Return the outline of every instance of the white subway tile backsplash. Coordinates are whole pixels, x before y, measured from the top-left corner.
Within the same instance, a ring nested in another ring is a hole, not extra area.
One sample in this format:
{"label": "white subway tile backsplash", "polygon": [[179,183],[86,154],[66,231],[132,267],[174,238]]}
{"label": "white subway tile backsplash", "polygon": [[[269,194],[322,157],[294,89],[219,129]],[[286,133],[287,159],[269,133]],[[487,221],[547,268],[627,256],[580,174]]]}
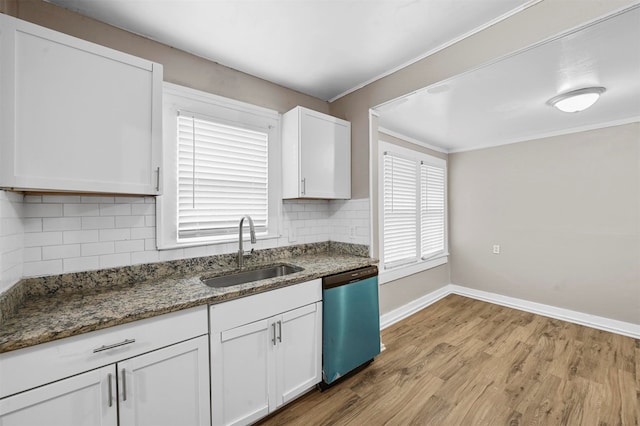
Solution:
{"label": "white subway tile backsplash", "polygon": [[155,250],[153,251],[147,251],[135,252],[131,253],[131,259],[132,265],[147,263],[159,262],[159,251]]}
{"label": "white subway tile backsplash", "polygon": [[17,217],[10,217],[6,218],[0,219],[0,227],[5,230],[4,234],[16,234],[21,233],[24,227],[23,223],[21,219]]}
{"label": "white subway tile backsplash", "polygon": [[63,231],[63,243],[67,244],[98,242],[99,238],[98,230],[82,230],[80,231]]}
{"label": "white subway tile backsplash", "polygon": [[99,216],[99,204],[93,203],[86,204],[78,203],[73,203],[69,204],[64,204],[64,216],[71,217],[88,217]]}
{"label": "white subway tile backsplash", "polygon": [[[207,256],[212,254],[212,252],[209,246],[195,246],[197,247],[192,247],[184,248],[183,251],[184,256],[188,258],[193,257],[200,257]],[[251,246],[254,247],[256,246]]]}
{"label": "white subway tile backsplash", "polygon": [[172,250],[165,250],[159,251],[159,261],[168,261],[181,259],[185,257],[184,254],[184,249],[174,249]]}
{"label": "white subway tile backsplash", "polygon": [[22,262],[23,258],[24,249],[19,247],[15,248],[15,249],[6,251],[3,258],[4,264],[11,267]]}
{"label": "white subway tile backsplash", "polygon": [[141,239],[141,240],[117,241],[116,240],[114,245],[116,254],[117,253],[132,252],[145,251],[145,240]]}
{"label": "white subway tile backsplash", "polygon": [[82,217],[82,229],[104,229],[115,228],[115,219],[112,215],[107,217]]}
{"label": "white subway tile backsplash", "polygon": [[149,227],[139,228],[135,227],[131,229],[131,239],[135,240],[136,239],[143,239],[154,238],[155,236],[155,227]]}
{"label": "white subway tile backsplash", "polygon": [[99,255],[110,254],[114,253],[115,249],[113,240],[108,242],[88,243],[81,244],[81,256],[94,256]]}
{"label": "white subway tile backsplash", "polygon": [[135,204],[131,205],[131,214],[134,215],[154,215],[155,213],[155,205],[151,204]]}
{"label": "white subway tile backsplash", "polygon": [[118,254],[103,255],[99,257],[100,268],[109,268],[123,266],[131,264],[131,253],[116,253]]}
{"label": "white subway tile backsplash", "polygon": [[131,233],[129,228],[118,228],[114,229],[103,229],[99,230],[99,241],[122,241],[131,239],[130,234]]}
{"label": "white subway tile backsplash", "polygon": [[53,260],[45,260],[37,262],[25,262],[23,265],[23,275],[26,277],[32,277],[48,275],[54,275],[63,273],[62,259],[57,259]]}
{"label": "white subway tile backsplash", "polygon": [[63,243],[62,236],[62,232],[43,232],[39,233],[24,233],[24,247],[38,247],[54,245],[59,245]]}
{"label": "white subway tile backsplash", "polygon": [[77,230],[81,229],[81,217],[61,217],[57,218],[42,218],[42,231],[58,231]]}
{"label": "white subway tile backsplash", "polygon": [[64,273],[78,272],[82,271],[93,270],[99,269],[99,256],[86,256],[82,257],[72,258],[63,259],[63,267]]}
{"label": "white subway tile backsplash", "polygon": [[55,203],[59,204],[70,203],[79,203],[81,198],[80,196],[66,195],[42,195],[42,203]]}
{"label": "white subway tile backsplash", "polygon": [[140,215],[135,215],[133,216],[119,216],[115,217],[115,228],[130,228],[145,227],[145,217]]}
{"label": "white subway tile backsplash", "polygon": [[22,221],[24,228],[24,232],[42,232],[43,228],[43,218],[26,218]]}
{"label": "white subway tile backsplash", "polygon": [[85,196],[81,197],[81,203],[94,204],[107,204],[114,203],[114,197],[94,196]]}
{"label": "white subway tile backsplash", "polygon": [[129,204],[100,204],[100,216],[128,216],[132,214],[132,206]]}
{"label": "white subway tile backsplash", "polygon": [[24,202],[27,203],[38,203],[38,204],[42,203],[42,196],[36,195],[30,195],[28,194],[24,196]]}
{"label": "white subway tile backsplash", "polygon": [[68,245],[64,245],[50,246],[42,247],[42,259],[44,260],[69,258],[76,257],[80,257],[80,244],[72,244]]}
{"label": "white subway tile backsplash", "polygon": [[150,250],[156,250],[157,246],[156,244],[156,240],[155,235],[154,237],[145,239],[145,250],[149,251]]}
{"label": "white subway tile backsplash", "polygon": [[28,248],[24,248],[23,253],[23,261],[26,262],[34,262],[42,260],[42,252],[43,248],[41,247],[32,247]]}
{"label": "white subway tile backsplash", "polygon": [[147,198],[153,201],[154,199],[151,197],[120,197],[116,196],[115,199],[115,203],[124,204],[133,204],[144,203]]}
{"label": "white subway tile backsplash", "polygon": [[[4,249],[5,264],[0,263],[0,273],[14,266],[8,266],[6,259],[18,259],[24,263],[24,274],[21,267],[18,277],[74,272],[103,268],[236,252],[238,242],[158,251],[156,247],[155,222],[155,197],[119,197],[59,195],[31,196],[12,195],[12,202],[8,202],[0,190],[1,236],[13,227],[21,228],[15,232],[20,243],[0,237],[0,260]],[[260,241],[250,248],[260,249],[292,244],[310,243],[331,240],[365,244],[369,244],[369,200],[286,200],[281,204],[280,237]],[[18,251],[10,252],[13,245],[20,246]],[[0,292],[5,281],[4,277],[0,282]]]}
{"label": "white subway tile backsplash", "polygon": [[23,212],[25,218],[30,218],[59,217],[63,216],[63,204],[46,204],[36,203],[32,201],[24,204],[24,214]]}

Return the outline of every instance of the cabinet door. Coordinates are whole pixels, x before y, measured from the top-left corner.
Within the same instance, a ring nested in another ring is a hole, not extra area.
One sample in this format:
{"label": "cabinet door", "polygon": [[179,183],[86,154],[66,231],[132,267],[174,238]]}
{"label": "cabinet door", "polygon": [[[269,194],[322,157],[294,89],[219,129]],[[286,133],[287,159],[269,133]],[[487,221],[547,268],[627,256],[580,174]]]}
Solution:
{"label": "cabinet door", "polygon": [[56,382],[0,400],[0,426],[44,425],[77,426],[117,426],[117,406],[115,368],[110,365]]}
{"label": "cabinet door", "polygon": [[307,198],[330,198],[346,199],[350,198],[351,188],[350,170],[351,165],[350,130],[349,123],[324,114],[302,109],[300,120],[300,171],[302,183],[301,196]]}
{"label": "cabinet door", "polygon": [[278,373],[277,405],[279,406],[288,402],[305,392],[321,381],[321,345],[322,341],[321,326],[322,302],[317,302],[282,314],[277,323],[278,335],[278,353],[277,357]]}
{"label": "cabinet door", "polygon": [[216,333],[211,336],[212,384],[212,413],[213,425],[244,425],[249,424],[267,415],[270,407],[270,386],[275,383],[275,358],[273,353],[275,347],[274,322],[267,318],[228,330]]}
{"label": "cabinet door", "polygon": [[10,17],[0,16],[1,63],[2,105],[2,167],[0,186],[29,189],[146,194],[157,194],[157,172],[160,162],[161,136],[161,100],[162,66],[145,60]]}
{"label": "cabinet door", "polygon": [[206,335],[196,338],[117,363],[120,419],[120,426],[162,426],[183,425],[204,426],[210,424],[209,369],[208,360],[208,340]]}

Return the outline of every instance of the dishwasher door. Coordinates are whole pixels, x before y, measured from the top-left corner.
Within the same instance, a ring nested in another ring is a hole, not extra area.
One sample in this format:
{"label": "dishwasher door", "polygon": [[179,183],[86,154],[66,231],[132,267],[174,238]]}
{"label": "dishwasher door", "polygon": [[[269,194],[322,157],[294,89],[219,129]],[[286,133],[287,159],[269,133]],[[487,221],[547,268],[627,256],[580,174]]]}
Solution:
{"label": "dishwasher door", "polygon": [[373,266],[323,278],[323,379],[325,384],[330,384],[351,371],[371,360],[380,353],[380,326],[378,292],[377,267]]}

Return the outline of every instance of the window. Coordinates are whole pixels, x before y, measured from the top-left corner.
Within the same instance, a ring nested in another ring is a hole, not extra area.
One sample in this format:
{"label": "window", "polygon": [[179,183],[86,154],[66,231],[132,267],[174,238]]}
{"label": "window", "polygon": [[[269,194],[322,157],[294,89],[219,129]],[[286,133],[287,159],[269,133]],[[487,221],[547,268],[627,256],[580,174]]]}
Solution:
{"label": "window", "polygon": [[393,274],[396,278],[442,264],[447,262],[446,207],[446,161],[423,153],[381,141],[379,145],[380,149],[380,173],[379,177],[380,199],[379,217],[380,227],[380,256],[383,273],[387,271],[397,271]]}
{"label": "window", "polygon": [[158,249],[236,241],[240,217],[251,215],[259,239],[277,236],[280,180],[279,116],[277,112],[166,83],[164,93],[163,140],[164,166],[162,194],[157,201],[157,233]]}
{"label": "window", "polygon": [[268,225],[268,133],[238,127],[220,124],[210,120],[196,117],[191,114],[185,115],[181,113],[177,118],[178,126],[178,240],[186,240],[196,237],[221,235],[236,231],[239,218],[248,215],[252,216],[257,232],[266,232]]}

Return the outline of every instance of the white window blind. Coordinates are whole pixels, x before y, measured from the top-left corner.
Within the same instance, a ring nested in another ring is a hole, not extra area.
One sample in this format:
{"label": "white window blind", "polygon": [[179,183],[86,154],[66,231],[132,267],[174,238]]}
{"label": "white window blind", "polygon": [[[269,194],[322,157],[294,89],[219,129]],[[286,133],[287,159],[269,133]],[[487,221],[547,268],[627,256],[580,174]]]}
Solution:
{"label": "white window blind", "polygon": [[420,152],[385,144],[390,149],[381,152],[382,156],[381,230],[382,262],[384,269],[388,270],[401,266],[419,263],[441,258],[447,255],[446,228],[446,161]]}
{"label": "white window blind", "polygon": [[258,232],[266,232],[268,223],[268,133],[224,124],[180,112],[177,118],[178,122],[178,192],[177,196],[178,212],[178,239],[185,239],[228,234],[237,232],[239,219],[247,214],[251,216]]}
{"label": "white window blind", "polygon": [[416,202],[418,182],[417,177],[417,162],[387,153],[384,154],[384,175],[383,212],[384,228],[383,232],[384,244],[384,264],[386,268],[392,267],[411,262],[415,262],[418,257],[416,239],[417,231],[417,206]]}
{"label": "white window blind", "polygon": [[421,253],[422,259],[428,259],[444,252],[445,246],[445,174],[443,168],[422,163],[420,169],[421,179]]}

